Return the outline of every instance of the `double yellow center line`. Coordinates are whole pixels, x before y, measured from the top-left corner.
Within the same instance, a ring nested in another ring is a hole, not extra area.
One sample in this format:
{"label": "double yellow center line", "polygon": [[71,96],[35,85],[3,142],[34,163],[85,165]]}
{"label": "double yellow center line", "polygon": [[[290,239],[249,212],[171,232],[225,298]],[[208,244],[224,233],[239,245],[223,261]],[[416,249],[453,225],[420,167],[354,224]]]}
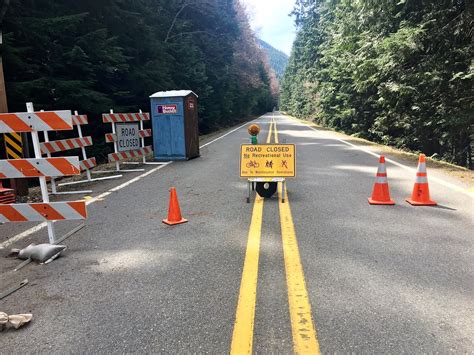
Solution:
{"label": "double yellow center line", "polygon": [[[282,202],[282,191],[280,183],[279,190],[279,208],[286,277],[288,292],[288,299],[294,349],[296,354],[319,354],[319,346],[313,321],[311,309],[298,247],[288,196],[286,195],[285,203]],[[251,354],[253,345],[254,323],[256,303],[261,233],[264,199],[257,195],[254,205],[250,227],[239,295],[231,347],[231,354]],[[275,143],[278,143],[278,132],[276,122],[272,118],[266,142],[270,144],[273,131],[275,138]]]}

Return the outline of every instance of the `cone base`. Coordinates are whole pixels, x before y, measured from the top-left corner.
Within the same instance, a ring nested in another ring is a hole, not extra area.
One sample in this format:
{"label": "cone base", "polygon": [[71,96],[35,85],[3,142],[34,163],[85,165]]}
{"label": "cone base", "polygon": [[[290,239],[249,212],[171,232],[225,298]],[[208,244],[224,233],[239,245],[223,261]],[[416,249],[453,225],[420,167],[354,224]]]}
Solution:
{"label": "cone base", "polygon": [[395,201],[391,199],[388,201],[381,201],[373,200],[372,198],[368,198],[368,200],[369,204],[374,205],[395,205]]}
{"label": "cone base", "polygon": [[438,204],[434,201],[430,200],[421,202],[419,201],[414,201],[413,199],[409,198],[405,201],[414,206],[435,206]]}
{"label": "cone base", "polygon": [[177,221],[170,221],[167,219],[162,220],[163,223],[169,225],[175,225],[182,224],[188,222],[188,220],[183,218],[181,220]]}

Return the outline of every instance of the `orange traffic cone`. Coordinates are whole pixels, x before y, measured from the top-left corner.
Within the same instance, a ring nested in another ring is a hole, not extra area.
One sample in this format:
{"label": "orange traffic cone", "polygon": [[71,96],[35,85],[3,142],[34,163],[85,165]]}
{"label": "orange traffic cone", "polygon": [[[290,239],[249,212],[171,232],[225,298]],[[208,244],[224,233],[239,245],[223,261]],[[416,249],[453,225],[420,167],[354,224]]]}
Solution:
{"label": "orange traffic cone", "polygon": [[164,223],[168,225],[175,225],[185,223],[189,220],[182,218],[176,190],[173,186],[170,191],[170,200],[168,214],[168,218],[163,220],[163,224]]}
{"label": "orange traffic cone", "polygon": [[376,176],[376,180],[373,188],[372,197],[368,198],[369,204],[374,205],[395,205],[395,203],[390,197],[389,187],[387,177],[386,167],[385,162],[385,156],[380,156],[378,169]]}
{"label": "orange traffic cone", "polygon": [[430,199],[429,186],[427,177],[426,162],[425,155],[420,153],[418,167],[416,175],[416,179],[413,190],[412,197],[405,200],[412,205],[419,206],[434,206],[438,204]]}

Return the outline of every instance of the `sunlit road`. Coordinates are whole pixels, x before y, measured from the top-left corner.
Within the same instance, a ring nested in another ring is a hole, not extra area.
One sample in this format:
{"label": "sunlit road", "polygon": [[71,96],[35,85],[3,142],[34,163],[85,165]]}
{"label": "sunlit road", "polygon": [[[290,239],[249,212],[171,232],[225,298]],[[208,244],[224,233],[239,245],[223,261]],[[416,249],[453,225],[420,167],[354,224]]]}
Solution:
{"label": "sunlit road", "polygon": [[[89,206],[87,226],[66,242],[69,248],[65,256],[44,267],[31,264],[18,272],[19,278],[30,278],[30,285],[0,302],[0,311],[33,313],[35,322],[20,330],[0,334],[0,353],[44,352],[73,353],[163,352],[168,353],[291,353],[295,351],[315,353],[419,353],[474,352],[472,197],[452,178],[428,170],[431,192],[440,207],[413,207],[403,201],[411,194],[415,173],[400,165],[387,164],[390,187],[396,206],[370,206],[367,202],[375,177],[378,158],[341,140],[332,132],[318,131],[275,112],[256,120],[262,127],[260,142],[295,143],[297,148],[297,178],[288,180],[288,202],[282,205],[279,196],[246,204],[247,184],[239,176],[239,147],[250,140],[245,126],[202,148],[200,158],[187,162],[173,163]],[[183,215],[190,221],[186,224],[169,228],[161,222],[167,211],[170,186],[177,188]],[[414,169],[414,163],[400,162]]]}

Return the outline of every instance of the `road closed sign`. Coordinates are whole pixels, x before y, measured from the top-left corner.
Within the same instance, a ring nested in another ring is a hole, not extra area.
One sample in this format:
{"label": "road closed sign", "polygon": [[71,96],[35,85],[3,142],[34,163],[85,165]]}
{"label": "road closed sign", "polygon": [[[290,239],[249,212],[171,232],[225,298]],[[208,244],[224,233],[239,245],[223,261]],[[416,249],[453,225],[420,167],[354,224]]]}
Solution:
{"label": "road closed sign", "polygon": [[240,167],[240,176],[248,178],[263,177],[296,177],[296,149],[294,144],[271,144],[257,145],[245,144],[241,146]]}
{"label": "road closed sign", "polygon": [[139,123],[116,123],[117,137],[117,143],[118,151],[121,152],[139,149],[141,148],[140,144],[139,129]]}

